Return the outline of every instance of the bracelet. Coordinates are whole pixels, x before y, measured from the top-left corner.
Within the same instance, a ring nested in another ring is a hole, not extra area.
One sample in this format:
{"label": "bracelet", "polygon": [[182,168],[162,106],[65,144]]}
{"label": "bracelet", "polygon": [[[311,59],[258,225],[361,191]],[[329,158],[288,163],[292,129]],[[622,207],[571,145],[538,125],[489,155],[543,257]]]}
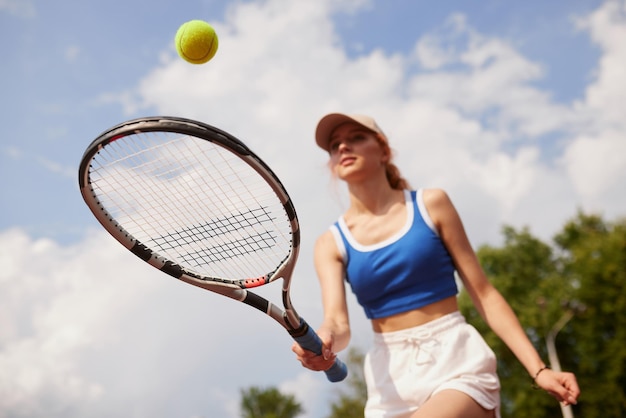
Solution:
{"label": "bracelet", "polygon": [[546,365],[545,365],[539,369],[534,376],[532,385],[533,389],[540,389],[538,385],[536,384],[536,380],[541,373],[542,372],[547,369],[550,369],[550,367]]}

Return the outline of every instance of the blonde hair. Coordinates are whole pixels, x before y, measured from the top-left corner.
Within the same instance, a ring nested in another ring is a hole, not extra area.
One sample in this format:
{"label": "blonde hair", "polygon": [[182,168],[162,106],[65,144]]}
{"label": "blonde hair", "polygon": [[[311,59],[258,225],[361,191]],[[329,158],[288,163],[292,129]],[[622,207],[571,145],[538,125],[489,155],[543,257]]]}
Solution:
{"label": "blonde hair", "polygon": [[392,162],[393,158],[393,152],[389,145],[388,140],[382,134],[376,133],[376,137],[383,151],[389,155],[389,158],[385,164],[385,171],[387,180],[391,188],[395,190],[399,190],[410,189],[410,186],[407,180],[403,178],[398,167]]}

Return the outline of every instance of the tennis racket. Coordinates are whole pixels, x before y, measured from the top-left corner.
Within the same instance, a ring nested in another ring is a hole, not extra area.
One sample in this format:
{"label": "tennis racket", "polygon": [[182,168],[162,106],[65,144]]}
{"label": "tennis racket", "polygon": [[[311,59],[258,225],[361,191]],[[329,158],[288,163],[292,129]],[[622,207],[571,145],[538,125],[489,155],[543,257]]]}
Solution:
{"label": "tennis racket", "polygon": [[[84,154],[79,169],[79,185],[84,200],[103,227],[118,241],[139,258],[174,278],[247,304],[268,315],[284,327],[303,348],[321,355],[322,342],[312,328],[296,312],[290,299],[290,284],[300,245],[299,223],[294,206],[283,185],[269,167],[243,143],[228,133],[206,124],[182,118],[150,117],[132,120],[118,125],[104,132],[89,145]],[[282,277],[282,308],[249,290],[275,281]],[[343,381],[347,374],[346,366],[338,358],[332,367],[325,372],[331,382]]]}

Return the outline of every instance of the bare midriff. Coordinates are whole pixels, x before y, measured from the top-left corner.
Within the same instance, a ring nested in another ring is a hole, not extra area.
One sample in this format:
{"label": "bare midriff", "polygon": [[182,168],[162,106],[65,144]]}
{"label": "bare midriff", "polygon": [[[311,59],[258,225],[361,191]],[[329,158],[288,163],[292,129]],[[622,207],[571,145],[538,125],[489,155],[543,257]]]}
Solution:
{"label": "bare midriff", "polygon": [[418,326],[439,318],[459,310],[456,296],[452,296],[447,298],[420,308],[382,318],[374,319],[371,321],[374,332],[381,333],[397,331]]}

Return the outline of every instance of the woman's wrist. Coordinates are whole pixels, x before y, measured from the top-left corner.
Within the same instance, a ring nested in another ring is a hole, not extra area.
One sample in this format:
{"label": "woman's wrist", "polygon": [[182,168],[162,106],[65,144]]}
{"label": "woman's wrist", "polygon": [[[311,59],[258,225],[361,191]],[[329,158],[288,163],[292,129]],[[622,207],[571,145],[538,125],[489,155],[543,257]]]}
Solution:
{"label": "woman's wrist", "polygon": [[537,384],[537,379],[541,373],[548,369],[550,369],[550,367],[544,364],[543,366],[539,368],[532,378],[532,387],[535,389],[539,389],[539,387]]}

